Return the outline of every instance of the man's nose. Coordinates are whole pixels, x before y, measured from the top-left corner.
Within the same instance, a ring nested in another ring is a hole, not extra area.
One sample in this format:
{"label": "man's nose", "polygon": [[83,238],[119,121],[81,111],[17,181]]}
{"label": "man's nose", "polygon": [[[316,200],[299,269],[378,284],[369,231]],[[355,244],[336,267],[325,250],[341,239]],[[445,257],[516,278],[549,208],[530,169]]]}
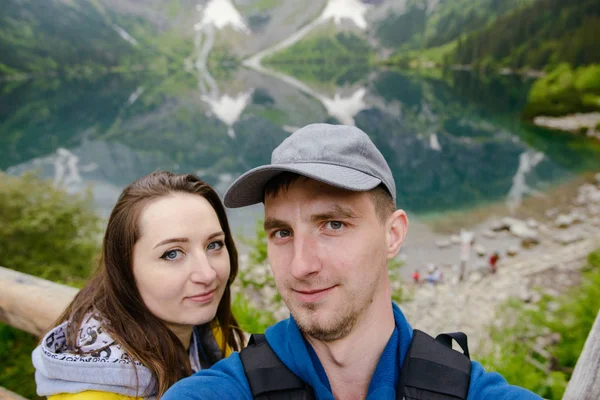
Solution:
{"label": "man's nose", "polygon": [[291,265],[291,273],[294,278],[301,280],[312,274],[313,274],[321,270],[321,265],[320,260],[317,254],[317,247],[314,238],[309,234],[296,234],[294,237],[294,244],[293,249],[294,253]]}

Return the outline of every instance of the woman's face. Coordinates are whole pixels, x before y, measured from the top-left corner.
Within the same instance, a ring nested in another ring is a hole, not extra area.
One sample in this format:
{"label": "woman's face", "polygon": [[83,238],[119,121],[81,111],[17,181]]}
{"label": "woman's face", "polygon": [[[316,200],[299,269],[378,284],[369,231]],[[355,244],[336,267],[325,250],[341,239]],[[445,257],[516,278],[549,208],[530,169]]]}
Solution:
{"label": "woman's face", "polygon": [[230,261],[228,252],[224,242],[225,237],[216,213],[208,201],[202,196],[183,193],[176,193],[153,201],[144,208],[139,218],[140,237],[133,249],[133,271],[137,287],[145,304],[149,310],[172,330],[177,330],[209,322],[214,318],[230,274]]}

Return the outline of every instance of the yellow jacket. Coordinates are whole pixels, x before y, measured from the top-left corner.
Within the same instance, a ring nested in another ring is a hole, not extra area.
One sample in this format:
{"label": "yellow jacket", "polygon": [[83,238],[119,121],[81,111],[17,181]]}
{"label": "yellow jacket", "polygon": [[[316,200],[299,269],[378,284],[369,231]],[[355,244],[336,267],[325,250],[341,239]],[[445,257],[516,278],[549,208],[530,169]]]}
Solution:
{"label": "yellow jacket", "polygon": [[[114,393],[88,390],[78,393],[65,393],[53,395],[48,397],[48,400],[135,400],[144,400],[139,397],[132,397]],[[222,339],[222,333],[219,327],[213,329],[213,333],[217,343],[221,343]],[[230,347],[226,345],[225,353],[225,357],[228,357],[232,352]]]}

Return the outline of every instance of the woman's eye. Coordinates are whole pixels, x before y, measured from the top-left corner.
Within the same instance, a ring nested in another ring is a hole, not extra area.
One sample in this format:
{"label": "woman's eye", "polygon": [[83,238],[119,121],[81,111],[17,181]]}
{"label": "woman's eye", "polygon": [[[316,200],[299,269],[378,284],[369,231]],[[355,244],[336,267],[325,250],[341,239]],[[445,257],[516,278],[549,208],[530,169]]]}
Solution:
{"label": "woman's eye", "polygon": [[207,250],[219,250],[224,247],[224,242],[219,240],[220,241],[215,241],[210,243],[207,247]]}
{"label": "woman's eye", "polygon": [[273,233],[273,237],[278,238],[283,238],[291,236],[291,231],[287,230],[281,229],[279,230],[278,230]]}
{"label": "woman's eye", "polygon": [[161,258],[168,261],[173,261],[177,260],[182,253],[182,251],[180,250],[168,250],[159,258]]}
{"label": "woman's eye", "polygon": [[345,225],[343,222],[339,221],[330,221],[326,223],[326,227],[333,230],[337,230],[341,229]]}

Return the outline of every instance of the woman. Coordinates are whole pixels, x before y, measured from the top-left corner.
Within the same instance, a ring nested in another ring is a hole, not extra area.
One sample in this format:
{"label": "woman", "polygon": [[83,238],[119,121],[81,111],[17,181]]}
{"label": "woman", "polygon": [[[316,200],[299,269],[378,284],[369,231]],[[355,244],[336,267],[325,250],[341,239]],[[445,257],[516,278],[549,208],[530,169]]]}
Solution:
{"label": "woman", "polygon": [[223,205],[213,189],[193,175],[176,175],[166,172],[157,172],[141,178],[125,188],[111,213],[104,238],[100,269],[79,293],[33,353],[38,394],[54,400],[123,399],[134,397],[160,397],[175,382],[202,368],[207,368],[231,352],[240,350],[244,337],[231,311],[231,285],[238,271],[237,254]]}

